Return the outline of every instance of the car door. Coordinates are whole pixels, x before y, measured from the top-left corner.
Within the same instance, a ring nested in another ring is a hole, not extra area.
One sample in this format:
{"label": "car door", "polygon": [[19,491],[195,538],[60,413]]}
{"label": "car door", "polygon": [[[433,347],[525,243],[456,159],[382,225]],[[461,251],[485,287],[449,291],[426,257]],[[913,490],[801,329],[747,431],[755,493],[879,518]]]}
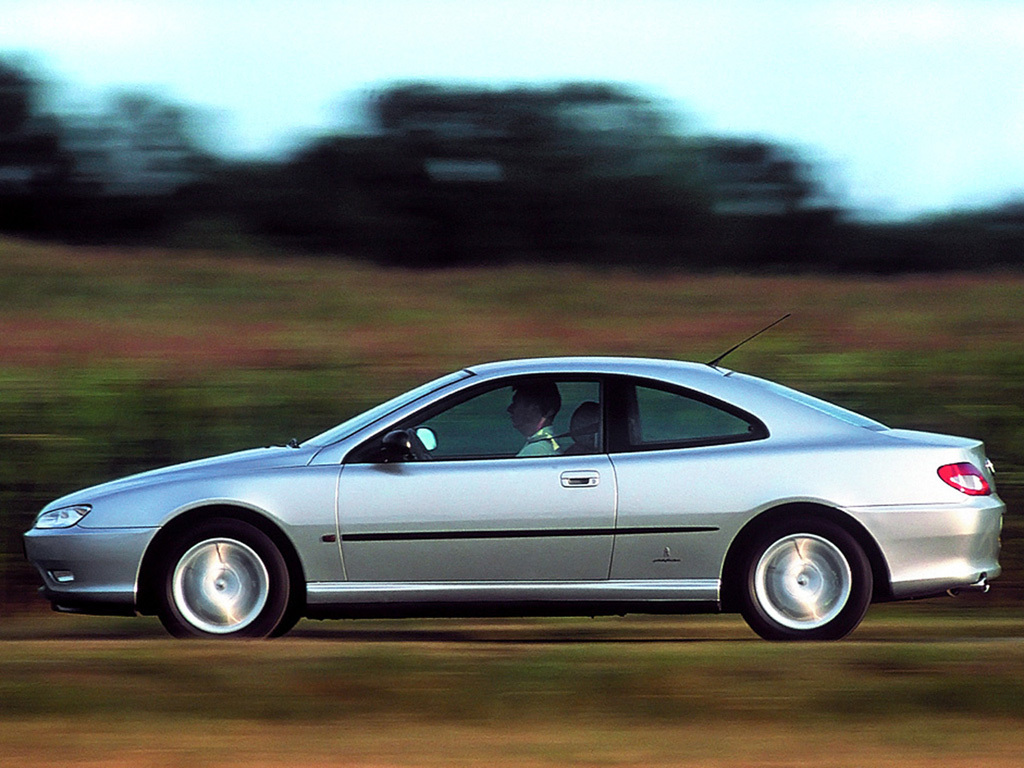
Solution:
{"label": "car door", "polygon": [[611,575],[613,579],[718,580],[726,549],[755,502],[761,450],[757,442],[768,434],[763,424],[753,416],[695,392],[648,380],[618,379],[612,386],[616,417],[611,427],[612,459],[618,483],[618,524]]}
{"label": "car door", "polygon": [[409,419],[399,427],[417,431],[433,444],[420,459],[382,463],[374,457],[385,435],[375,435],[346,462],[339,479],[338,515],[347,580],[351,582],[524,581],[584,581],[608,579],[615,522],[615,480],[609,458],[592,445],[583,452],[569,452],[574,445],[569,429],[570,416],[584,403],[592,405],[601,398],[599,381],[546,379],[560,391],[562,405],[545,433],[546,455],[534,455],[535,438],[515,433],[508,408],[519,382],[498,382]]}

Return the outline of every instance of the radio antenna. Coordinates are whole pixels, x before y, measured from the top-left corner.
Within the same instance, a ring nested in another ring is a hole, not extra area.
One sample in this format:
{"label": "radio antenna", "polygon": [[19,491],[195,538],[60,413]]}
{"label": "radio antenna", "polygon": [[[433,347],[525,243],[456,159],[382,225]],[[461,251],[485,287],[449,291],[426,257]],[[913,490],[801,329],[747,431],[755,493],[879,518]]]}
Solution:
{"label": "radio antenna", "polygon": [[719,363],[730,354],[748,342],[790,317],[792,313],[788,313],[732,347],[714,359],[705,364],[716,369]]}

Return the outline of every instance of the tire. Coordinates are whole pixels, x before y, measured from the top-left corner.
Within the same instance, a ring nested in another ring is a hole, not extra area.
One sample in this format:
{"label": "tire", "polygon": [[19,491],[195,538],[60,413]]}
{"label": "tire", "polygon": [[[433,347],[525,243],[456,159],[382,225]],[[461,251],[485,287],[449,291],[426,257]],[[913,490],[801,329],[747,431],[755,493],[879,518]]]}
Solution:
{"label": "tire", "polygon": [[751,628],[764,639],[782,641],[805,640],[836,640],[846,636],[860,624],[871,602],[873,583],[871,566],[864,551],[851,534],[835,523],[822,519],[786,520],[767,529],[756,538],[745,561],[740,612]]}
{"label": "tire", "polygon": [[239,520],[228,518],[215,518],[204,521],[173,542],[161,564],[157,613],[164,627],[175,637],[236,638],[260,638],[273,636],[293,615],[289,610],[291,588],[288,568],[283,556],[271,539],[256,527]]}

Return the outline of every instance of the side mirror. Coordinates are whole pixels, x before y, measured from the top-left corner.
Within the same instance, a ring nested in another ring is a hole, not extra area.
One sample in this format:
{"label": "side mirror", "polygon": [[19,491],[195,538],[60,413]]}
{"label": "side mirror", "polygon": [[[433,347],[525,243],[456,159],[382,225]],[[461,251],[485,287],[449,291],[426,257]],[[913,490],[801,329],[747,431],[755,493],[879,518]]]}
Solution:
{"label": "side mirror", "polygon": [[401,462],[414,458],[414,454],[411,435],[405,430],[394,430],[386,434],[382,441],[382,459],[384,463]]}

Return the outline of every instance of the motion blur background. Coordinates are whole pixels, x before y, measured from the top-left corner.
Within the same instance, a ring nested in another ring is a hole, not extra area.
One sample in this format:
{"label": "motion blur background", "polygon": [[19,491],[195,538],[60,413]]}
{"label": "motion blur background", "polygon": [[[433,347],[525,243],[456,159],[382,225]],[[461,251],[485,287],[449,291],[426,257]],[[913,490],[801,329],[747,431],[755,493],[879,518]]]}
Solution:
{"label": "motion blur background", "polygon": [[[460,365],[527,354],[614,353],[708,359],[787,311],[795,316],[728,362],[816,393],[893,425],[972,435],[986,440],[1012,513],[1024,487],[1024,131],[1024,7],[996,0],[617,1],[267,2],[0,0],[0,600],[5,610],[37,604],[35,578],[21,558],[20,536],[44,502],[78,487],[162,464],[313,434],[406,387]],[[1012,515],[1006,531],[1001,599],[1018,600],[1023,555]]]}

